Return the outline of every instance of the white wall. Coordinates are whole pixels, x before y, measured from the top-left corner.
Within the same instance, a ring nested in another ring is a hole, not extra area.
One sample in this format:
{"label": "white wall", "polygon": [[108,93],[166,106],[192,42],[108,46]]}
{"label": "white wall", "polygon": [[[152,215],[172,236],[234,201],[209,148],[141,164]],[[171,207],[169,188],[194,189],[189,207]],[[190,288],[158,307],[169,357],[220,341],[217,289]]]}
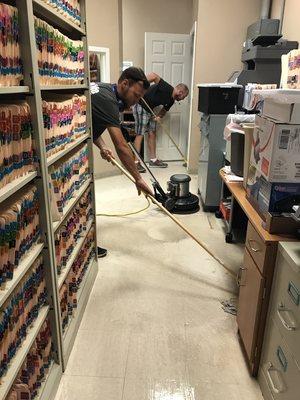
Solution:
{"label": "white wall", "polygon": [[[111,82],[116,82],[120,74],[123,47],[122,42],[122,11],[121,0],[86,0],[87,12],[87,29],[89,44],[90,46],[107,47],[110,49],[110,58]],[[119,174],[119,170],[111,164],[101,158],[98,148],[94,145],[94,168],[96,177]],[[110,148],[114,150],[114,147],[110,139],[108,132],[107,131],[103,133],[103,138]]]}
{"label": "white wall", "polygon": [[110,49],[111,63],[111,77],[114,82],[118,78],[120,69],[120,49],[122,49],[122,38],[120,35],[119,26],[123,22],[119,20],[121,15],[120,13],[119,0],[86,0],[87,14],[87,29],[89,44],[90,45],[101,47],[107,47]]}
{"label": "white wall", "polygon": [[[300,0],[286,0],[284,14],[283,24],[282,31],[285,38],[291,40],[297,40],[300,44]],[[272,8],[272,18],[280,18],[283,0],[274,0]]]}
{"label": "white wall", "polygon": [[193,100],[192,131],[189,146],[189,172],[196,172],[198,168],[200,137],[200,133],[198,125],[200,120],[197,109],[198,103],[198,90],[196,87],[196,83],[215,82],[224,82],[228,78],[232,71],[241,69],[241,61],[242,44],[246,37],[247,27],[258,19],[260,14],[261,0],[228,0],[224,1],[218,0],[198,0],[196,53]]}
{"label": "white wall", "polygon": [[193,20],[193,0],[123,0],[123,54],[124,60],[133,61],[135,66],[144,67],[144,42],[145,32],[181,33],[189,33],[191,29]]}

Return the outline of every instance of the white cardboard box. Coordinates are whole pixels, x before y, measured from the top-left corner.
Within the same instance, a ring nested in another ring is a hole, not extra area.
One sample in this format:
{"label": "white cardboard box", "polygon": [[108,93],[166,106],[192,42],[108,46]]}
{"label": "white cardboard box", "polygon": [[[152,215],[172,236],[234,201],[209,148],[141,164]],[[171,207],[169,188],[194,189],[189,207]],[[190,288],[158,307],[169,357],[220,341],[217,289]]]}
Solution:
{"label": "white cardboard box", "polygon": [[300,125],[288,124],[278,124],[268,119],[256,116],[256,126],[254,131],[253,138],[250,161],[250,165],[254,165],[268,181],[280,183],[286,182],[291,183],[300,183]]}
{"label": "white cardboard box", "polygon": [[270,118],[280,123],[295,124],[300,124],[300,104],[298,103],[293,104],[277,103],[269,99],[265,99],[263,107],[262,116],[265,117]]}

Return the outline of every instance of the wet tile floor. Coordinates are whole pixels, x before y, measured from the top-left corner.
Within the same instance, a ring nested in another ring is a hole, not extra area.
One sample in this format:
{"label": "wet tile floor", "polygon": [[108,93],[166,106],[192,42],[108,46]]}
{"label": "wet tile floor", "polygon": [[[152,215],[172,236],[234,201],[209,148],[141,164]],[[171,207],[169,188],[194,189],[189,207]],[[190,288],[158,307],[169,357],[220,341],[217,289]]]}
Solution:
{"label": "wet tile floor", "polygon": [[[135,216],[114,218],[98,217],[98,240],[101,245],[108,248],[109,253],[106,258],[99,261],[99,271],[64,375],[55,400],[259,400],[263,399],[257,382],[249,376],[238,340],[235,317],[221,310],[220,300],[228,299],[236,295],[235,281],[211,257],[161,212],[152,207],[146,211]],[[242,261],[243,247],[225,243],[222,221],[215,219],[214,215],[201,212],[178,217],[192,231],[235,272]],[[122,175],[96,181],[97,213],[117,213],[137,210],[145,207],[145,198],[136,196],[135,188]],[[154,170],[163,186],[172,173],[185,172],[181,164],[173,163],[165,170]],[[191,188],[196,192],[197,177],[193,176]]]}

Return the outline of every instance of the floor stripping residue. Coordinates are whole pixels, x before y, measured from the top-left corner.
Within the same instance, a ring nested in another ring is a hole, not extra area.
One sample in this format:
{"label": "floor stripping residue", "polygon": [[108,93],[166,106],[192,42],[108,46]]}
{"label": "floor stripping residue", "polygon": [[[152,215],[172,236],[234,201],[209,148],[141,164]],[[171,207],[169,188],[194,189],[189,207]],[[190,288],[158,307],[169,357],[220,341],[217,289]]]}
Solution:
{"label": "floor stripping residue", "polygon": [[[99,260],[99,272],[86,308],[70,358],[55,400],[263,400],[257,381],[252,379],[248,371],[237,336],[235,317],[221,309],[220,300],[231,300],[235,295],[236,284],[206,251],[184,233],[174,222],[151,206],[146,212],[125,218],[98,218],[98,244],[108,249],[108,256]],[[236,271],[243,261],[244,249],[233,244],[227,245],[224,239],[223,222],[210,215],[211,227],[206,216],[201,210],[198,214],[177,216],[196,236]],[[134,186],[123,175],[96,180],[97,208],[111,212],[142,208],[145,200],[137,196]],[[159,180],[164,185],[173,173],[186,173],[181,163],[169,163],[169,168],[155,171]],[[194,178],[190,189],[194,194],[197,190],[197,182]]]}
{"label": "floor stripping residue", "polygon": [[176,381],[170,381],[165,383],[166,385],[156,383],[154,389],[151,390],[149,400],[195,400],[195,395],[194,388],[188,385],[182,384],[177,385]]}
{"label": "floor stripping residue", "polygon": [[147,230],[147,233],[149,237],[156,240],[166,242],[177,242],[181,240],[186,238],[187,236],[179,227],[175,225],[172,221],[167,220],[165,221],[160,221],[158,226],[151,227],[151,228]]}

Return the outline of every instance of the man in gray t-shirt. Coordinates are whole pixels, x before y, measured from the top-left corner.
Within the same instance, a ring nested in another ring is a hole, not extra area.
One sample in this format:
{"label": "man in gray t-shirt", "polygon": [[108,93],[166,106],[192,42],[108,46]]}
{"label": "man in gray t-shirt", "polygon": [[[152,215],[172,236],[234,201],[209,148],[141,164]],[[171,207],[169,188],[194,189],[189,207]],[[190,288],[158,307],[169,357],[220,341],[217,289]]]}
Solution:
{"label": "man in gray t-shirt", "polygon": [[142,178],[137,169],[132,153],[125,140],[122,133],[120,123],[119,112],[136,104],[144,96],[145,92],[149,87],[149,83],[143,71],[139,68],[131,67],[122,72],[117,84],[91,83],[92,120],[93,130],[93,140],[95,144],[100,150],[101,157],[109,162],[114,156],[112,151],[108,149],[101,135],[107,129],[113,142],[114,146],[119,157],[125,167],[131,174],[134,177],[136,186],[139,193],[142,191],[146,193],[153,194],[153,192]]}
{"label": "man in gray t-shirt", "polygon": [[[153,194],[153,192],[142,178],[137,169],[132,152],[123,136],[121,129],[119,113],[137,103],[145,93],[146,89],[149,87],[149,83],[143,71],[138,68],[131,67],[122,72],[117,84],[95,83],[91,83],[92,122],[93,132],[93,140],[95,144],[100,150],[101,157],[109,162],[114,157],[113,152],[108,148],[102,137],[102,133],[107,129],[113,142],[114,146],[119,157],[123,164],[130,173],[134,177],[136,186],[139,193],[142,191],[146,193]],[[107,250],[98,246],[98,257],[105,257]]]}
{"label": "man in gray t-shirt", "polygon": [[123,102],[118,101],[117,95],[117,85],[113,84],[103,83],[91,83],[90,87],[92,96],[91,98],[92,102],[92,115],[93,137],[95,141],[105,130],[107,126],[114,126],[120,128],[120,120],[119,113],[123,111],[124,106]]}

